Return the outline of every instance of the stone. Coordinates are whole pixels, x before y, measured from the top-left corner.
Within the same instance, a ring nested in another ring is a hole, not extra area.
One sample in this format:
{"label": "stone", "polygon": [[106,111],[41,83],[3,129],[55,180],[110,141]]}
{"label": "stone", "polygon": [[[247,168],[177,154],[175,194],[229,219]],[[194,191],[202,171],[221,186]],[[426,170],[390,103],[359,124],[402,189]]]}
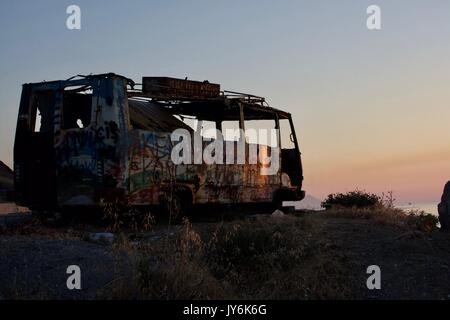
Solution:
{"label": "stone", "polygon": [[111,244],[114,240],[114,235],[115,234],[103,232],[105,233],[93,233],[89,234],[89,240],[95,242]]}
{"label": "stone", "polygon": [[450,181],[448,181],[445,186],[444,189],[441,199],[441,201],[438,205],[439,220],[441,225],[441,230],[445,232],[450,232]]}
{"label": "stone", "polygon": [[285,215],[282,211],[277,209],[278,210],[275,210],[272,214],[273,217],[283,217]]}

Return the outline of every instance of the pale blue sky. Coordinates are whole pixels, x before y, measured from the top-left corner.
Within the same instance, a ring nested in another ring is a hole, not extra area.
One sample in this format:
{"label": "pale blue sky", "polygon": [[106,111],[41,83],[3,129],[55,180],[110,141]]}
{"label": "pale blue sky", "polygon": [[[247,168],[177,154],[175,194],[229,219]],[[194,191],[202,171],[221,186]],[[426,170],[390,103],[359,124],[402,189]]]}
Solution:
{"label": "pale blue sky", "polygon": [[[163,75],[218,82],[225,89],[243,91],[266,96],[273,106],[292,112],[301,142],[305,165],[305,188],[319,197],[331,192],[348,190],[357,187],[376,192],[393,189],[403,201],[427,201],[437,199],[443,182],[450,178],[450,106],[450,1],[374,0],[312,1],[126,1],[0,1],[0,159],[11,165],[15,126],[22,82],[64,79],[76,74],[114,72],[139,80],[144,75]],[[382,31],[369,31],[366,27],[366,8],[371,4],[380,5],[382,12]],[[66,30],[66,7],[71,4],[80,5],[82,12],[82,30]]]}

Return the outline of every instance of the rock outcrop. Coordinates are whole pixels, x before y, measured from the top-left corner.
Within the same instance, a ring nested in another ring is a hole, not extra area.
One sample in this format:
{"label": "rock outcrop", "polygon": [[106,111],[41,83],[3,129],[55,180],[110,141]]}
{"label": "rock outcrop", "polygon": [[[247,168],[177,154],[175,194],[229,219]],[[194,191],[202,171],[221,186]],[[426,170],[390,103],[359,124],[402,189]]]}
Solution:
{"label": "rock outcrop", "polygon": [[12,192],[14,188],[13,175],[13,171],[5,164],[1,161],[0,162],[0,202],[4,202],[8,200],[8,195]]}
{"label": "rock outcrop", "polygon": [[438,205],[439,219],[441,226],[441,230],[446,232],[450,232],[450,181],[448,181],[445,186],[444,189],[441,199],[441,201]]}

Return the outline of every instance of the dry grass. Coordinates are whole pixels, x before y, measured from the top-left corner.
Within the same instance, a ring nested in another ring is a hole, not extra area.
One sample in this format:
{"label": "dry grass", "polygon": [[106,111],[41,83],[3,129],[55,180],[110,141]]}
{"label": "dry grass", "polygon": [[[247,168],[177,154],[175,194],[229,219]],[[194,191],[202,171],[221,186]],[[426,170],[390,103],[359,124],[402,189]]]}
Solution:
{"label": "dry grass", "polygon": [[[183,229],[175,241],[165,242],[159,246],[147,244],[136,247],[125,246],[135,258],[134,276],[126,284],[122,282],[113,286],[106,298],[163,299],[342,299],[355,298],[355,294],[352,273],[354,266],[345,252],[333,249],[334,244],[327,240],[312,238],[312,234],[320,234],[323,224],[319,224],[313,219],[291,216],[285,216],[281,218],[268,217],[250,221],[240,221],[218,225],[213,232],[205,232],[202,236],[193,229],[189,221],[185,220]],[[409,212],[389,206],[380,206],[368,208],[334,208],[327,210],[326,215],[336,217],[356,219],[369,219],[378,224],[393,226],[407,230],[419,230],[428,234],[436,229],[436,218],[423,212]]]}
{"label": "dry grass", "polygon": [[117,278],[106,288],[99,293],[99,297],[103,299],[156,299],[161,300],[226,298],[225,291],[221,284],[211,274],[203,262],[201,256],[203,245],[199,235],[193,230],[189,221],[185,220],[183,230],[174,242],[155,244],[132,244],[123,233],[115,244],[115,249],[121,252],[126,251],[133,262],[133,273],[129,278]]}
{"label": "dry grass", "polygon": [[395,226],[403,229],[418,230],[429,234],[437,229],[438,218],[423,211],[414,210],[408,211],[391,206],[379,205],[370,207],[364,208],[359,208],[353,207],[353,208],[334,206],[326,211],[326,214],[330,216],[340,218],[363,219],[369,219],[379,224]]}
{"label": "dry grass", "polygon": [[48,226],[44,224],[37,218],[33,218],[28,221],[24,223],[18,224],[14,226],[10,226],[7,228],[0,228],[0,236],[32,236],[36,238],[58,240],[78,240],[82,239],[84,235],[83,231],[71,228],[65,229],[61,229],[53,227]]}
{"label": "dry grass", "polygon": [[[117,261],[123,261],[124,257],[131,260],[131,268],[124,272],[120,270],[120,266],[109,266],[115,275],[113,280],[97,293],[98,299],[161,299],[165,300],[190,299],[349,299],[358,297],[353,271],[362,272],[350,255],[355,253],[344,250],[336,245],[337,234],[333,237],[325,236],[328,221],[324,217],[371,220],[366,225],[372,228],[372,223],[428,233],[436,229],[436,218],[421,212],[409,212],[389,206],[383,205],[367,208],[331,208],[316,218],[312,216],[302,216],[262,217],[249,221],[235,221],[224,223],[193,226],[187,219],[173,236],[161,237],[157,240],[149,240],[143,237],[136,239],[134,233],[120,231],[116,234],[112,249],[117,255]],[[43,227],[39,222],[35,221],[19,229],[7,231],[12,233],[55,238],[80,237],[76,231],[61,232],[56,229]],[[25,294],[16,289],[22,285],[18,284],[7,295],[19,298]],[[111,226],[123,231],[123,225],[115,222]],[[364,250],[370,250],[365,241],[361,241]],[[144,228],[152,228],[152,220]],[[144,234],[143,230],[131,228]],[[110,212],[117,212],[113,207]]]}
{"label": "dry grass", "polygon": [[102,298],[113,299],[298,299],[338,299],[348,297],[350,290],[348,286],[348,271],[343,258],[330,253],[329,244],[311,241],[311,230],[316,227],[310,222],[298,217],[286,216],[282,218],[266,218],[255,221],[242,221],[219,225],[213,233],[207,233],[202,237],[192,227],[189,221],[185,220],[183,230],[173,242],[165,242],[159,245],[147,244],[134,246],[123,242],[118,249],[127,250],[133,257],[135,269],[130,279],[119,279],[98,295]]}
{"label": "dry grass", "polygon": [[124,228],[129,229],[134,232],[138,232],[140,233],[152,230],[156,220],[154,216],[151,212],[141,212],[130,205],[128,201],[118,202],[119,201],[112,202],[108,202],[101,200],[100,210],[103,216],[103,221],[108,224],[107,230],[116,233],[121,232]]}

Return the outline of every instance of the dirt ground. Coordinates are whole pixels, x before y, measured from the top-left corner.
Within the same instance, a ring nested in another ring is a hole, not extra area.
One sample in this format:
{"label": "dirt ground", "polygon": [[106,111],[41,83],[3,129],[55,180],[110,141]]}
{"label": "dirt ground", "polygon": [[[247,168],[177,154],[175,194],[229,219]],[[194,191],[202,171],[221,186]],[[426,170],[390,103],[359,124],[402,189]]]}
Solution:
{"label": "dirt ground", "polygon": [[[346,281],[350,290],[350,299],[450,299],[450,235],[444,234],[438,231],[428,235],[418,232],[407,232],[394,226],[382,225],[366,219],[352,219],[331,217],[324,213],[306,213],[298,216],[315,227],[303,231],[308,241],[320,250],[320,254],[339,261],[345,268]],[[106,242],[91,241],[88,234],[105,231],[103,227],[80,225],[67,228],[51,228],[33,225],[11,231],[3,229],[0,235],[0,299],[93,299],[102,297],[101,293],[108,289],[112,282],[118,279],[125,280],[132,277],[133,263],[130,251]],[[168,226],[161,224],[155,226],[152,231],[137,234],[125,231],[125,236],[132,245],[146,244],[155,246],[175,238],[183,231],[182,226]],[[69,291],[66,286],[66,270],[69,265],[79,265],[82,271],[82,290]],[[369,265],[378,265],[381,269],[382,290],[367,290],[366,283],[368,276],[366,270]],[[201,235],[209,235],[217,226],[219,222],[205,222],[197,221],[191,227]],[[259,219],[286,219],[286,217],[258,216],[245,217],[250,223]],[[231,221],[223,224],[232,224],[237,222]]]}
{"label": "dirt ground", "polygon": [[[403,231],[391,226],[378,225],[369,220],[329,218],[325,214],[310,218],[316,219],[324,226],[320,234],[315,234],[314,238],[318,239],[323,238],[332,243],[333,249],[336,253],[344,255],[351,263],[353,274],[352,282],[355,289],[355,298],[382,299],[450,299],[450,235],[437,231],[429,236],[421,233]],[[368,265],[377,265],[381,268],[382,290],[367,290],[366,283],[367,276],[366,269]]]}

